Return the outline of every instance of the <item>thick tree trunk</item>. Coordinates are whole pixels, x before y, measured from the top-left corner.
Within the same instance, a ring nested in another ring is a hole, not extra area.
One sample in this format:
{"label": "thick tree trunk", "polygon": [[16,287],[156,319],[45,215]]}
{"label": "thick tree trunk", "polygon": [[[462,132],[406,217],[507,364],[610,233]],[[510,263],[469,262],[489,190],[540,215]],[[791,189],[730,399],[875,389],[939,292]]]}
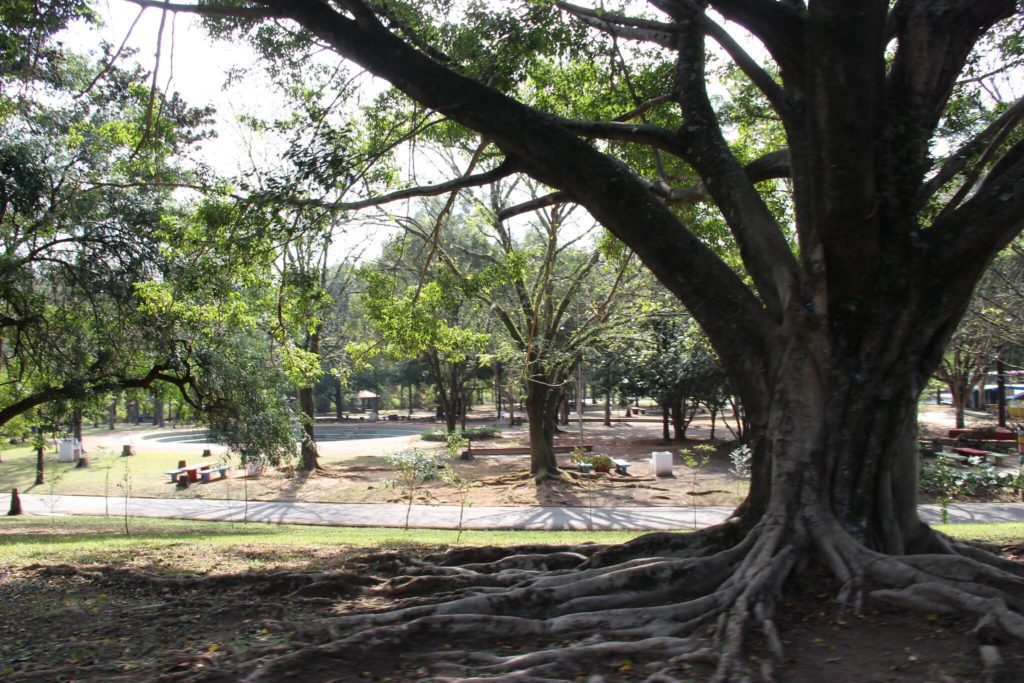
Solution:
{"label": "thick tree trunk", "polygon": [[163,399],[159,396],[154,396],[153,406],[154,404],[153,424],[162,429],[165,425],[165,405]]}
{"label": "thick tree trunk", "polygon": [[527,383],[526,400],[526,411],[528,415],[531,459],[531,475],[538,480],[557,474],[558,468],[553,446],[555,427],[555,410],[558,406],[560,391],[544,383],[531,381]]}
{"label": "thick tree trunk", "polygon": [[85,451],[82,434],[82,412],[80,408],[74,408],[72,415],[72,435],[74,439],[76,439],[84,455]]}
{"label": "thick tree trunk", "polygon": [[665,443],[669,443],[671,440],[670,427],[671,409],[669,404],[661,404],[662,414],[662,439]]}
{"label": "thick tree trunk", "polygon": [[680,442],[685,441],[687,428],[690,420],[686,419],[685,411],[687,410],[687,402],[683,399],[672,404],[671,409],[671,416],[675,440]]}
{"label": "thick tree trunk", "polygon": [[[782,358],[773,392],[764,414],[749,409],[747,418],[756,456],[750,497],[740,509],[756,518],[762,508],[767,515],[800,516],[809,529],[821,530],[834,523],[869,548],[896,555],[927,550],[931,537],[916,511],[919,465],[916,444],[917,394],[913,374],[916,363],[902,355],[891,367],[851,374],[845,364],[832,361],[828,366],[802,342],[791,341]],[[825,540],[808,537],[814,544]]]}
{"label": "thick tree trunk", "polygon": [[335,386],[334,397],[335,403],[336,421],[341,422],[344,418],[344,397],[341,383],[339,380]]}
{"label": "thick tree trunk", "polygon": [[42,485],[45,483],[44,458],[44,447],[41,445],[36,448],[36,470],[35,485]]}
{"label": "thick tree trunk", "polygon": [[471,392],[465,388],[463,388],[460,393],[459,410],[461,428],[464,432],[467,427],[467,420],[468,408],[470,404],[469,396]]}
{"label": "thick tree trunk", "polygon": [[[298,397],[302,435],[300,449],[300,456],[301,460],[300,469],[310,471],[321,469],[318,460],[318,452],[315,440],[316,414],[314,387],[310,385],[302,387],[298,390]],[[307,351],[319,355],[319,331],[314,331],[308,336]]]}
{"label": "thick tree trunk", "polygon": [[961,429],[965,428],[965,407],[968,391],[968,389],[959,382],[950,382],[951,400],[954,411],[955,421],[955,427]]}
{"label": "thick tree trunk", "polygon": [[300,469],[307,471],[319,469],[318,452],[315,440],[315,426],[316,420],[313,387],[301,387],[298,391],[298,398],[302,430],[300,450],[301,460]]}

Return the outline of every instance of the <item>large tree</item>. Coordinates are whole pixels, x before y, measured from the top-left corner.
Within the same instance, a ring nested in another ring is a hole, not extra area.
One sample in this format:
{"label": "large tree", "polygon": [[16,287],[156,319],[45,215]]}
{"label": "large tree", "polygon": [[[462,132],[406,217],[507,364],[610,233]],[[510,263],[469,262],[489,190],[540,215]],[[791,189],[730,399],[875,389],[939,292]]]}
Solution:
{"label": "large tree", "polygon": [[[982,615],[990,626],[1024,639],[1024,573],[1019,567],[950,541],[921,522],[916,512],[917,454],[915,445],[917,401],[988,262],[1020,231],[1024,217],[1024,145],[1018,133],[1024,102],[996,103],[976,89],[990,71],[1006,68],[1002,38],[1019,35],[1021,14],[1014,0],[914,0],[843,2],[832,0],[652,0],[650,13],[627,3],[634,16],[556,2],[466,6],[462,11],[431,13],[433,3],[263,0],[236,5],[137,3],[233,16],[239,28],[264,38],[275,20],[297,40],[315,40],[390,82],[412,100],[483,136],[501,158],[490,172],[453,181],[468,185],[510,173],[525,173],[556,190],[550,201],[576,201],[630,247],[703,326],[744,405],[754,452],[751,493],[727,524],[688,536],[654,535],[591,554],[569,574],[522,574],[514,586],[409,603],[396,612],[347,615],[316,634],[352,633],[336,645],[301,651],[265,664],[267,675],[284,674],[313,654],[343,657],[417,629],[441,628],[469,639],[489,629],[576,644],[519,658],[458,656],[491,672],[518,671],[550,676],[602,651],[588,636],[636,640],[663,660],[698,649],[695,629],[721,616],[718,679],[741,678],[745,663],[738,655],[748,633],[758,629],[781,657],[772,617],[782,584],[807,557],[820,560],[842,584],[841,599],[854,599],[870,581],[879,597],[918,607],[944,605]],[[727,57],[756,96],[768,126],[755,159],[729,137],[739,128],[720,116],[708,88],[709,60]],[[531,73],[581,64],[607,72],[565,90],[604,106],[571,106],[528,90]],[[728,264],[697,232],[700,223],[684,205],[707,199],[718,209],[742,263]],[[788,177],[790,210],[778,212],[757,180]],[[738,40],[745,31],[765,49],[761,61]],[[951,154],[936,157],[937,139],[948,131]],[[974,121],[969,127],[945,125],[952,118]]]}

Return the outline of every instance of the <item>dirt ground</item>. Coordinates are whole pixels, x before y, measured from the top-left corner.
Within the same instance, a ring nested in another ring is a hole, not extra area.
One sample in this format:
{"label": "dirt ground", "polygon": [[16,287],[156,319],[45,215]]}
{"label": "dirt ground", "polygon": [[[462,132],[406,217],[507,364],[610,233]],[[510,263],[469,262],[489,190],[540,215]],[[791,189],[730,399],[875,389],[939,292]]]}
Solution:
{"label": "dirt ground", "polygon": [[[664,443],[660,437],[660,426],[651,422],[609,427],[587,423],[583,442],[593,446],[593,451],[631,462],[627,475],[612,473],[577,473],[569,461],[571,455],[561,454],[557,458],[567,473],[563,479],[537,485],[529,475],[529,455],[479,455],[470,460],[457,460],[453,464],[457,473],[472,483],[467,501],[473,505],[637,506],[732,505],[741,502],[748,488],[747,480],[730,473],[731,462],[728,456],[736,445],[731,441],[709,441],[703,428],[690,430],[695,438],[682,442]],[[379,457],[363,456],[356,462],[345,456],[325,455],[322,459],[325,471],[312,475],[287,471],[273,473],[260,485],[267,486],[276,478],[280,481],[280,495],[293,490],[305,500],[343,499],[349,502],[404,502],[403,492],[387,483],[396,480],[396,473]],[[439,480],[425,482],[416,498],[419,503],[459,504],[460,490]],[[475,441],[472,446],[479,448],[527,445],[525,429],[504,430],[498,438]],[[710,442],[716,449],[706,464],[699,468],[687,467],[679,450]],[[673,476],[654,477],[649,458],[653,451],[670,451],[673,455]],[[580,438],[563,426],[564,432],[557,436],[556,445],[577,446]],[[417,447],[436,448],[435,444],[418,442]]]}
{"label": "dirt ground", "polygon": [[[664,443],[659,420],[618,423],[609,428],[598,422],[585,422],[583,439],[595,452],[630,461],[629,474],[577,474],[566,453],[557,457],[568,474],[562,479],[537,486],[528,475],[529,455],[481,455],[472,460],[453,462],[457,472],[471,483],[467,503],[471,505],[660,506],[730,506],[740,503],[748,490],[748,480],[733,473],[729,455],[737,445],[720,420],[713,440],[707,416],[699,416],[688,431],[689,441]],[[86,438],[86,444],[96,452],[120,453],[122,443],[131,443],[139,457],[133,459],[136,467],[153,458],[152,471],[136,471],[132,493],[137,497],[189,497],[367,503],[404,502],[404,492],[394,484],[398,474],[386,463],[385,454],[409,448],[440,449],[440,444],[422,441],[414,434],[437,426],[431,420],[395,423],[348,423],[347,427],[387,430],[406,436],[359,441],[327,440],[319,443],[323,471],[308,475],[289,468],[268,470],[258,477],[245,477],[236,469],[227,480],[200,484],[180,492],[161,472],[183,458],[194,463],[204,448],[223,449],[214,444],[169,441],[177,431],[101,432]],[[942,435],[954,424],[950,407],[923,405],[919,418],[922,438]],[[96,475],[89,484],[82,470],[69,470],[53,492],[58,493],[104,495],[103,481]],[[416,497],[418,503],[459,504],[460,490],[437,480],[425,483]],[[502,426],[498,438],[474,441],[475,448],[524,445],[529,441],[526,428]],[[667,451],[673,454],[673,477],[653,477],[649,461],[652,451]],[[688,468],[680,451],[708,443],[716,448],[707,463],[699,468]],[[561,428],[555,443],[573,447],[581,443],[576,423]],[[971,416],[971,424],[990,424],[989,417]],[[480,416],[471,424],[492,424],[487,418]],[[320,427],[323,432],[335,428],[329,423]],[[999,494],[986,500],[1001,500]]]}
{"label": "dirt ground", "polygon": [[[690,438],[682,442],[663,442],[661,423],[654,421],[619,423],[607,428],[599,423],[585,422],[582,442],[593,446],[593,451],[631,462],[627,476],[611,473],[577,474],[564,453],[557,457],[568,474],[561,480],[536,485],[529,475],[529,455],[480,455],[469,461],[455,461],[454,467],[460,476],[472,482],[467,502],[472,505],[635,506],[728,506],[740,504],[748,492],[748,479],[735,475],[729,455],[738,444],[719,420],[712,440],[709,418],[699,415],[687,432]],[[370,450],[369,441],[366,446],[341,448],[326,444],[321,447],[324,472],[308,475],[287,469],[264,474],[258,481],[250,481],[250,496],[255,499],[354,502],[404,502],[403,492],[390,484],[397,476],[384,460],[383,452]],[[919,417],[921,438],[944,436],[955,420],[949,407],[924,405]],[[460,504],[460,490],[437,480],[425,483],[415,498],[420,503]],[[504,428],[497,438],[473,442],[475,448],[527,445],[529,436],[524,428]],[[673,476],[654,477],[650,457],[653,451],[670,451],[673,456]],[[700,468],[687,467],[684,449],[695,454],[694,447],[709,443],[715,450]],[[561,427],[555,444],[575,447],[581,441],[576,423]],[[403,446],[433,449],[440,445],[413,439]],[[1009,492],[983,496],[980,500],[1020,499]],[[991,419],[981,415],[968,418],[971,426],[993,424]]]}
{"label": "dirt ground", "polygon": [[[262,553],[269,570],[202,577],[183,573],[189,558],[141,551],[130,561],[114,566],[75,565],[0,567],[0,678],[6,681],[237,681],[249,673],[258,657],[287,652],[302,642],[297,634],[320,619],[356,610],[384,608],[403,598],[377,588],[408,564],[410,557],[399,551],[362,555],[339,549],[308,553],[297,547],[285,552],[245,547],[210,552]],[[784,596],[779,625],[785,656],[773,680],[794,683],[922,683],[964,683],[983,680],[977,638],[970,633],[975,621],[938,614],[908,613],[868,601],[859,617],[834,603],[837,586],[813,572],[798,577]],[[302,674],[305,681],[376,681],[394,683],[431,680],[417,653],[460,646],[442,632],[412,635],[399,648],[348,659],[344,652],[309,661]],[[649,663],[642,657],[609,656],[595,659],[577,674],[580,681],[628,682],[644,680]],[[1024,680],[1024,649],[1004,642],[1000,650],[1003,660],[994,683]],[[705,662],[680,663],[673,674],[681,681],[706,681],[712,671]],[[539,645],[496,637],[490,646],[496,654],[512,654]],[[330,592],[314,591],[299,572],[319,572],[333,581]],[[1003,556],[1020,559],[1021,547],[1005,547]],[[754,642],[751,663],[767,656]]]}

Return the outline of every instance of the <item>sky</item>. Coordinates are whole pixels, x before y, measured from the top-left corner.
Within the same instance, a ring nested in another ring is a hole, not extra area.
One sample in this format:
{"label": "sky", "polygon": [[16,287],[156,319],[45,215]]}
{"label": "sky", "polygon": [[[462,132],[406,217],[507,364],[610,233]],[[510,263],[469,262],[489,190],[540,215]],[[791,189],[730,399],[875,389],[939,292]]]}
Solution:
{"label": "sky", "polygon": [[[271,138],[262,138],[239,123],[239,116],[244,114],[269,119],[286,111],[283,97],[273,88],[262,70],[259,57],[246,43],[210,39],[199,17],[188,13],[166,13],[159,64],[156,57],[157,39],[161,32],[161,11],[151,8],[140,13],[139,7],[123,0],[100,0],[94,5],[102,23],[99,28],[80,24],[73,27],[61,38],[73,49],[97,52],[101,40],[117,48],[127,38],[126,46],[137,51],[132,59],[151,72],[156,65],[158,86],[166,91],[177,91],[190,106],[212,105],[215,110],[213,125],[217,137],[200,142],[194,157],[222,177],[235,177],[254,167],[266,168],[276,164],[275,157],[285,148]],[[379,255],[383,243],[398,230],[382,228],[380,223],[357,217],[336,229],[329,255],[333,262],[347,260],[357,253],[364,262]],[[244,78],[229,80],[229,75],[244,70]],[[377,84],[370,90],[378,92],[384,86]]]}
{"label": "sky", "polygon": [[[165,90],[178,91],[191,106],[213,105],[216,110],[215,126],[218,136],[203,143],[202,159],[219,173],[232,176],[240,171],[240,165],[248,164],[248,156],[244,153],[249,137],[236,122],[241,113],[270,114],[281,104],[267,87],[260,85],[261,76],[256,55],[247,45],[211,40],[201,26],[199,17],[184,13],[168,13],[163,32],[162,54],[158,67],[158,85]],[[160,27],[161,11],[146,9],[132,28],[140,12],[137,6],[122,0],[102,0],[94,5],[104,24],[98,28],[77,25],[69,32],[68,41],[75,48],[96,51],[100,39],[118,47],[128,36],[127,46],[138,50],[133,59],[151,72],[156,64],[155,54]],[[250,73],[246,80],[229,87],[224,86],[228,74],[235,69],[248,69]]]}

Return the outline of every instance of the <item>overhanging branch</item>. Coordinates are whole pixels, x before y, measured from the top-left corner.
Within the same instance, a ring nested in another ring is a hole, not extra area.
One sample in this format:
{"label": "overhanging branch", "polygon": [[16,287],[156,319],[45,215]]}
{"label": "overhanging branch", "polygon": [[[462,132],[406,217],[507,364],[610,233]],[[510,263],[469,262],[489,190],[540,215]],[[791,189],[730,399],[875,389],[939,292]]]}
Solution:
{"label": "overhanging branch", "polygon": [[[300,208],[318,208],[337,211],[356,210],[378,206],[401,200],[422,197],[435,196],[465,189],[487,185],[509,176],[517,171],[507,159],[494,169],[482,173],[463,176],[446,182],[433,185],[419,186],[396,191],[388,194],[353,202],[331,202],[315,199],[283,199],[274,197],[273,201]],[[259,196],[254,195],[254,199],[259,200]]]}

